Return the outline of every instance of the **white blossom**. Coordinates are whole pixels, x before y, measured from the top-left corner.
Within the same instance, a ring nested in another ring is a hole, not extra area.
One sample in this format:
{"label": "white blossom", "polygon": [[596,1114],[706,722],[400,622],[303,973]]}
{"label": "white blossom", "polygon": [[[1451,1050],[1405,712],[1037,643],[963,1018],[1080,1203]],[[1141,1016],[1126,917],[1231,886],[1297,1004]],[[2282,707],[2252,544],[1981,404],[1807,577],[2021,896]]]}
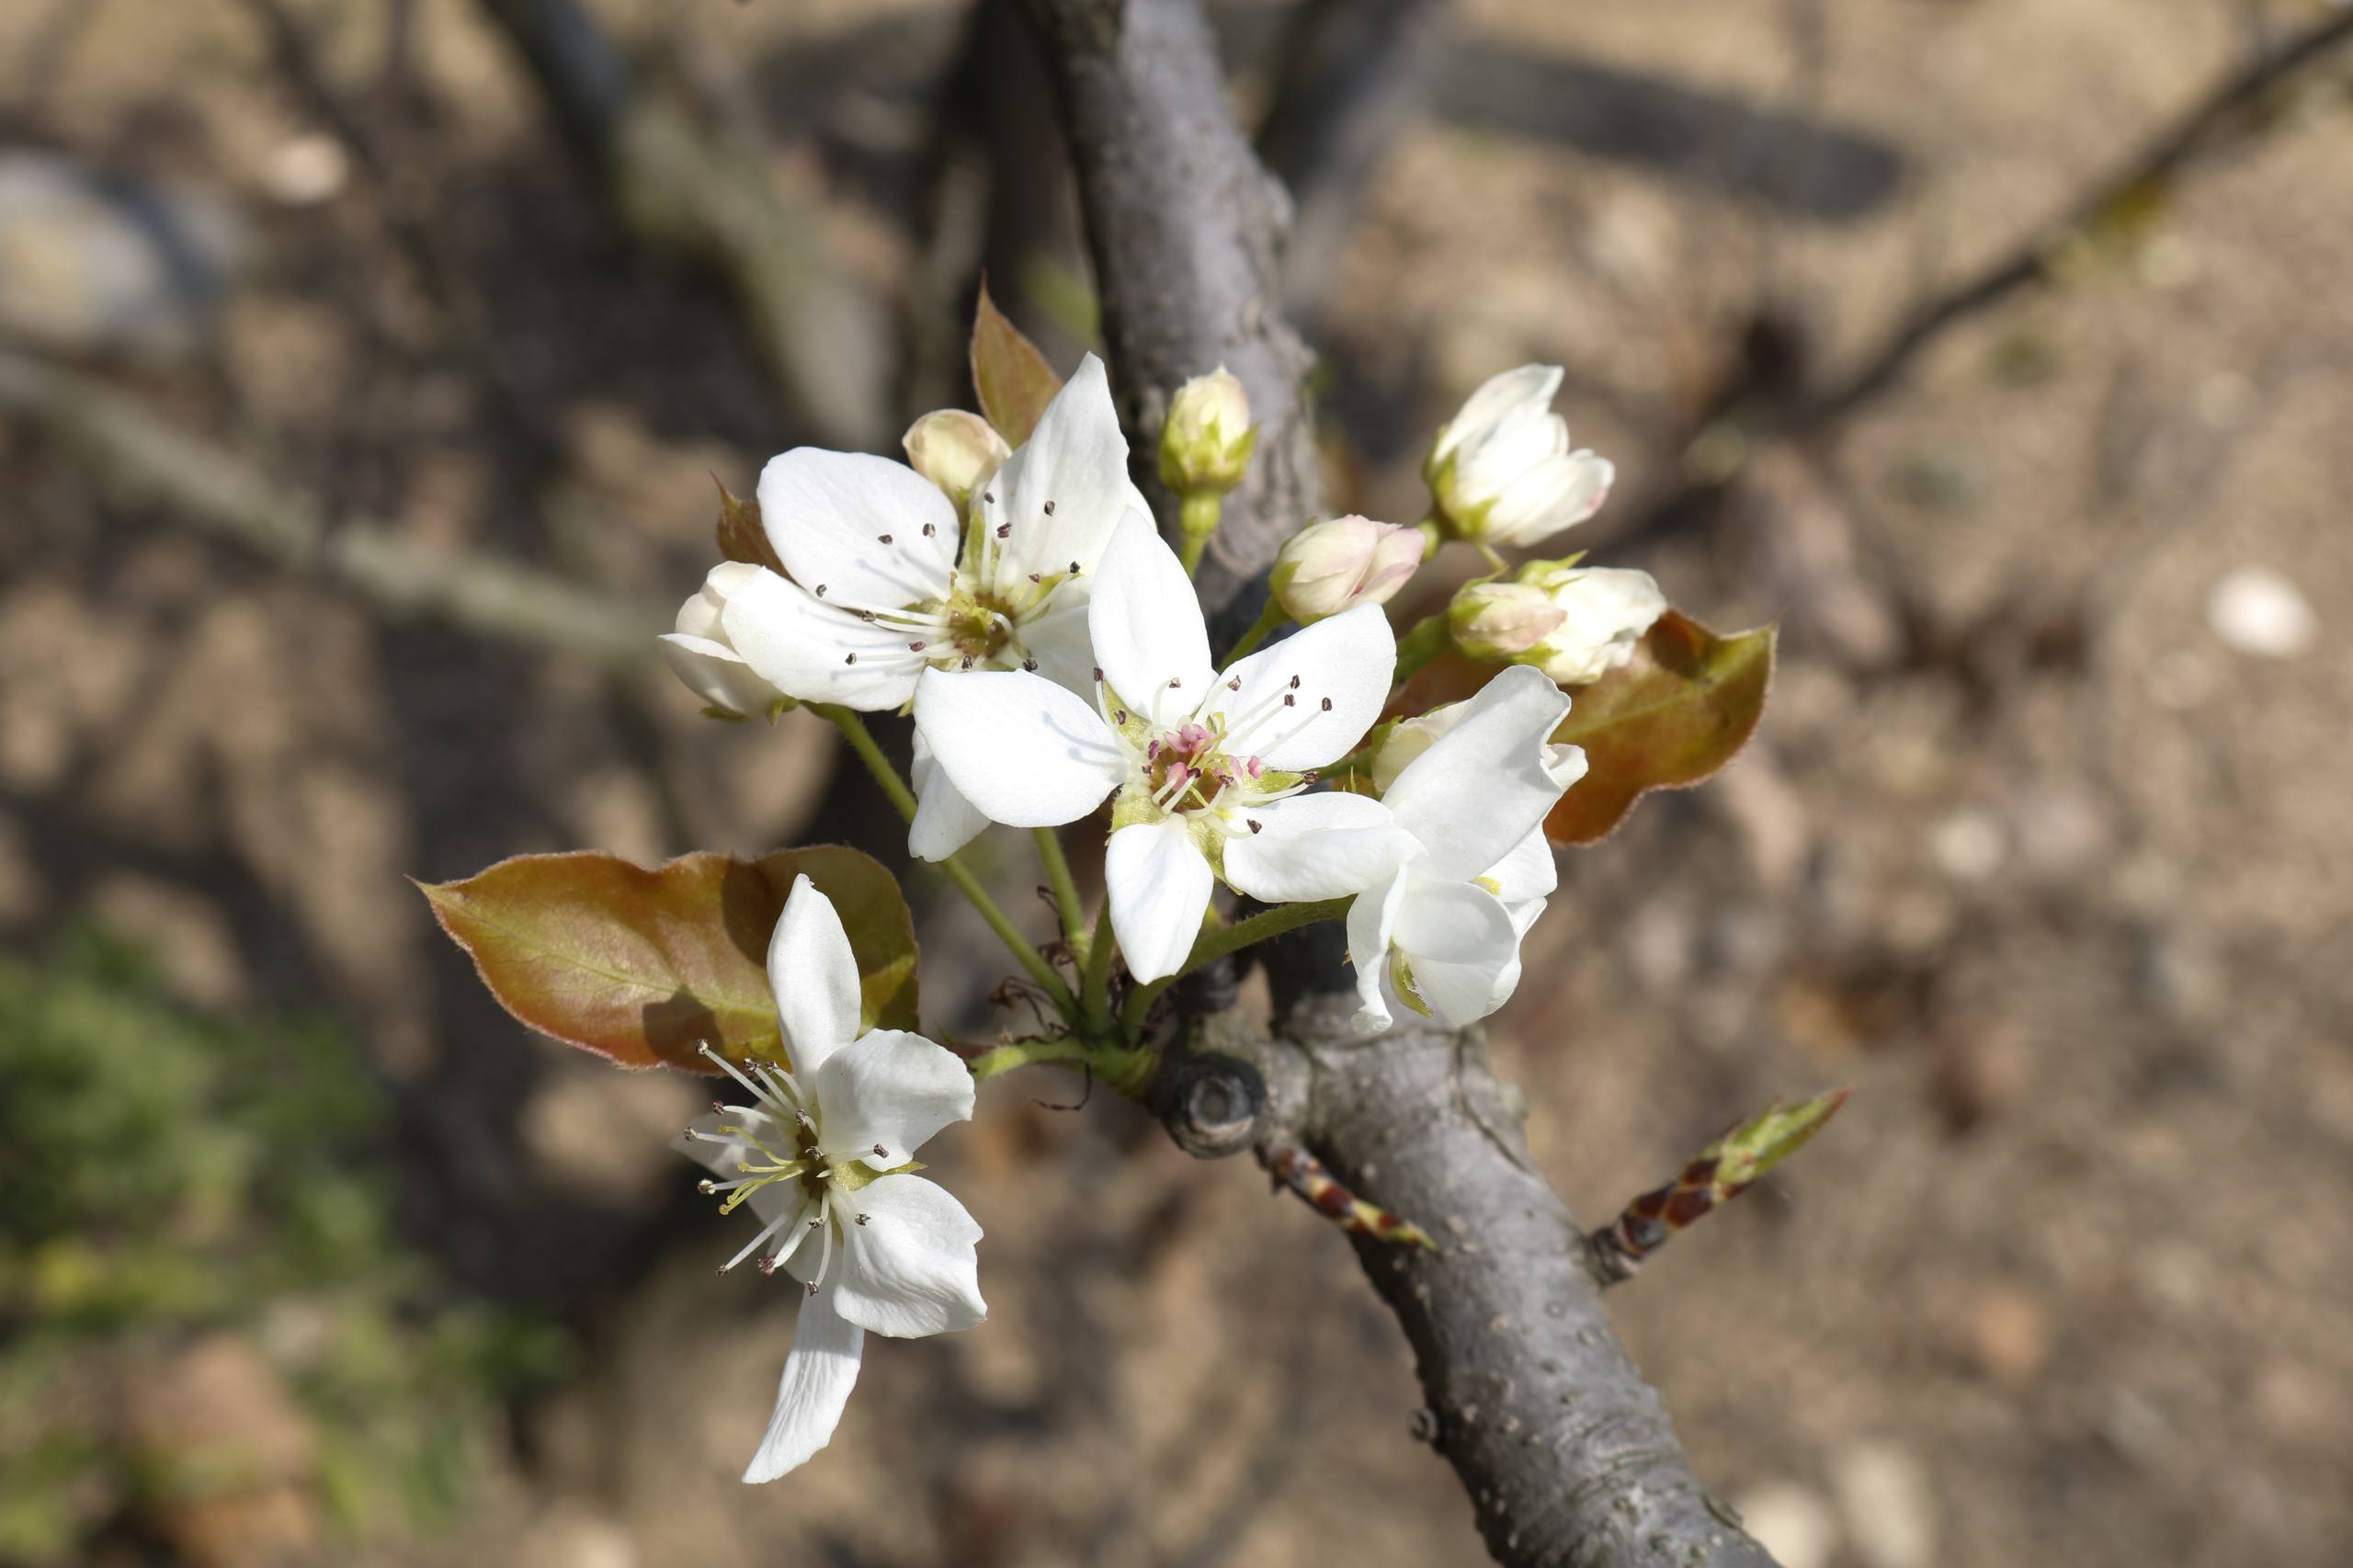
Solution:
{"label": "white blossom", "polygon": [[1118,790],[1105,869],[1111,923],[1132,974],[1145,983],[1176,972],[1193,945],[1219,874],[1236,891],[1262,898],[1336,896],[1347,891],[1277,893],[1256,880],[1276,844],[1319,829],[1362,824],[1381,808],[1361,797],[1305,793],[1313,770],[1348,753],[1376,718],[1390,691],[1396,646],[1381,609],[1368,604],[1322,621],[1218,673],[1210,663],[1207,630],[1188,580],[1174,554],[1141,517],[1124,526],[1104,556],[1088,613],[1096,675],[1092,704],[1053,683],[1020,672],[931,675],[916,695],[915,722],[938,769],[988,819],[1016,826],[1051,826],[1079,819]]}
{"label": "white blossom", "polygon": [[737,1082],[751,1103],[721,1105],[694,1121],[675,1146],[713,1172],[701,1190],[725,1196],[722,1212],[747,1206],[763,1226],[722,1271],[756,1256],[764,1275],[781,1269],[805,1288],[769,1426],[743,1479],[765,1483],[800,1466],[829,1441],[857,1379],[866,1332],[905,1338],[973,1327],[987,1315],[977,1284],[978,1224],[949,1193],[909,1169],[915,1151],[948,1123],[970,1119],[975,1096],[970,1071],[957,1056],[917,1034],[879,1029],[859,1034],[859,976],[846,932],[833,903],[805,876],[796,878],[767,954],[788,1062],[733,1064],[705,1046],[705,1054]]}
{"label": "white blossom", "polygon": [[1564,374],[1559,367],[1530,365],[1500,373],[1483,383],[1438,432],[1424,470],[1441,515],[1459,535],[1499,547],[1527,547],[1592,517],[1606,498],[1615,474],[1613,465],[1588,450],[1572,449],[1567,424],[1550,408]]}
{"label": "white blossom", "polygon": [[[980,485],[963,514],[938,486],[906,465],[871,456],[799,448],[769,460],[756,492],[764,525],[785,574],[760,570],[732,588],[722,617],[729,643],[759,676],[793,698],[869,710],[896,710],[911,700],[927,670],[1032,670],[1082,692],[1091,684],[1086,608],[1099,558],[1124,516],[1143,513],[1143,501],[1127,476],[1127,454],[1100,361],[1089,355],[1041,416],[1030,437]],[[931,769],[911,850],[934,860],[960,849],[984,820],[938,791],[954,790],[945,774]]]}

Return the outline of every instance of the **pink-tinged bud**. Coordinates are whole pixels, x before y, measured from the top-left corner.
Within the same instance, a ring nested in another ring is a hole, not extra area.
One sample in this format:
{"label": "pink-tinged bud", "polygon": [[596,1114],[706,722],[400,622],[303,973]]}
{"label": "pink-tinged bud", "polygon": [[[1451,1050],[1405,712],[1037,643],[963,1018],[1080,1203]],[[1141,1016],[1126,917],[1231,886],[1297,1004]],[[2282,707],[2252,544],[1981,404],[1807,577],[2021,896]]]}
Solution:
{"label": "pink-tinged bud", "polygon": [[1567,616],[1540,589],[1519,584],[1483,582],[1469,585],[1458,591],[1449,605],[1449,629],[1455,647],[1468,657],[1484,661],[1503,661],[1528,651],[1561,625]]}
{"label": "pink-tinged bud", "polygon": [[903,441],[911,467],[944,492],[962,514],[972,491],[991,479],[1010,455],[1010,448],[995,429],[977,415],[959,410],[941,410],[925,415],[910,426]]}
{"label": "pink-tinged bud", "polygon": [[1417,571],[1424,555],[1424,539],[1417,529],[1378,523],[1356,515],[1312,524],[1284,542],[1270,575],[1270,588],[1285,611],[1301,625],[1310,624],[1361,604],[1386,604]]}
{"label": "pink-tinged bud", "polygon": [[684,602],[677,616],[675,631],[659,639],[664,659],[685,684],[704,699],[714,717],[775,717],[797,704],[756,674],[733,648],[721,622],[727,599],[739,585],[764,569],[745,562],[727,562],[711,568],[700,591]]}
{"label": "pink-tinged bud", "polygon": [[1512,662],[1534,665],[1563,688],[1587,684],[1629,663],[1638,642],[1668,607],[1665,597],[1651,575],[1639,570],[1576,567],[1569,562],[1539,561],[1522,567],[1515,585],[1542,594],[1561,616],[1560,622],[1531,645],[1511,655]]}
{"label": "pink-tinged bud", "polygon": [[1246,393],[1240,381],[1221,366],[1216,371],[1189,380],[1176,392],[1161,432],[1158,464],[1163,483],[1180,494],[1221,495],[1239,483],[1245,473],[1256,441]]}

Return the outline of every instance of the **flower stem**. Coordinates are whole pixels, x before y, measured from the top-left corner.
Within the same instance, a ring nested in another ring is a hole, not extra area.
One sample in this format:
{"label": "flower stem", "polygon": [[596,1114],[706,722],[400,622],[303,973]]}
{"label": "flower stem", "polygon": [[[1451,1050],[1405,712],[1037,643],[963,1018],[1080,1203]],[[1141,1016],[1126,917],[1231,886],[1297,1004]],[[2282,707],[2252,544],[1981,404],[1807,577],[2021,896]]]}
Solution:
{"label": "flower stem", "polygon": [[1451,645],[1448,613],[1442,610],[1426,617],[1397,641],[1397,657],[1393,679],[1399,686],[1404,684]]}
{"label": "flower stem", "polygon": [[[967,866],[952,855],[936,863],[940,870],[953,882],[1067,1019],[1077,1020],[1077,1006],[1066,984],[1033,945],[1019,931]],[[916,799],[856,711],[835,704],[811,704],[812,710],[835,725],[905,820],[912,822],[916,812]]]}
{"label": "flower stem", "polygon": [[1222,496],[1214,491],[1192,491],[1182,494],[1180,501],[1180,560],[1188,576],[1194,575],[1211,537],[1218,528],[1222,509]]}
{"label": "flower stem", "polygon": [[1495,574],[1500,574],[1508,571],[1508,564],[1497,551],[1483,540],[1472,541]]}
{"label": "flower stem", "polygon": [[1111,1021],[1108,995],[1112,954],[1116,946],[1111,928],[1108,895],[1098,914],[1087,951],[1082,987],[1081,1004],[1087,1028],[1098,1033],[1108,1033]]}
{"label": "flower stem", "polygon": [[1071,869],[1053,827],[1040,827],[1031,830],[1056,903],[1064,937],[1075,961],[1084,963],[1088,950],[1083,907]]}
{"label": "flower stem", "polygon": [[1222,662],[1222,667],[1230,666],[1258,647],[1267,635],[1290,619],[1277,597],[1270,595],[1255,623],[1241,635]]}
{"label": "flower stem", "polygon": [[1149,1085],[1154,1063],[1153,1053],[1120,1044],[1103,1044],[1068,1034],[1044,1040],[1007,1042],[970,1058],[967,1064],[977,1085],[1022,1066],[1054,1063],[1086,1065],[1097,1079],[1118,1093],[1133,1097],[1141,1095]]}
{"label": "flower stem", "polygon": [[1277,905],[1229,926],[1206,932],[1199,938],[1179,971],[1136,991],[1129,999],[1121,1018],[1123,1031],[1131,1038],[1138,1034],[1154,1004],[1168,985],[1227,954],[1306,925],[1345,916],[1353,900],[1353,896]]}

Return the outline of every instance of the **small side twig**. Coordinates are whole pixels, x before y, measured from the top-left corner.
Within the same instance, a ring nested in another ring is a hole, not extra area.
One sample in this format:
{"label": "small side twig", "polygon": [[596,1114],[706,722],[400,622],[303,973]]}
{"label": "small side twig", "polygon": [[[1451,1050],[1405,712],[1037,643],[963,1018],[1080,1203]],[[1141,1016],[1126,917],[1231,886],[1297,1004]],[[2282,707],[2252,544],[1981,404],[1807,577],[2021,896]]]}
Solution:
{"label": "small side twig", "polygon": [[422,551],[381,521],[335,517],[231,451],[176,428],[101,381],[25,356],[0,352],[0,407],[40,429],[108,494],[121,501],[158,505],[186,521],[293,570],[307,572],[390,615],[424,615],[479,634],[621,665],[646,663],[667,617],[661,608],[608,596],[515,560],[483,553]]}
{"label": "small side twig", "polygon": [[1614,1221],[1587,1237],[1598,1281],[1606,1286],[1631,1279],[1648,1257],[1676,1234],[1732,1200],[1773,1166],[1807,1142],[1842,1107],[1851,1091],[1843,1087],[1783,1108],[1778,1101],[1762,1115],[1740,1124],[1703,1149],[1672,1181],[1633,1199]]}
{"label": "small side twig", "polygon": [[1434,1239],[1418,1225],[1358,1197],[1329,1174],[1322,1162],[1297,1142],[1278,1142],[1259,1145],[1256,1153],[1277,1187],[1287,1187],[1343,1231],[1392,1244],[1418,1246],[1434,1252],[1439,1249]]}

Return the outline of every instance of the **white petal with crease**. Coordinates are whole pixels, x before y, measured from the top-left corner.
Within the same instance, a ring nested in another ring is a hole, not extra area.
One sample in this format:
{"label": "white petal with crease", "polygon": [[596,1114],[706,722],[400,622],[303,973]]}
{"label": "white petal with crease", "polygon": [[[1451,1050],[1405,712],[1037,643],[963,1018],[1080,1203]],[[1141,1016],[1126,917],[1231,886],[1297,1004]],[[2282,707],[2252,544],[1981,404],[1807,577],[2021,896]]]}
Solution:
{"label": "white petal with crease", "polygon": [[885,1169],[905,1165],[922,1144],[947,1125],[972,1118],[975,1085],[969,1067],[951,1052],[918,1034],[875,1029],[829,1056],[817,1070],[811,1086],[823,1113],[820,1147],[828,1154],[864,1162]]}
{"label": "white petal with crease", "polygon": [[824,584],[829,600],[869,608],[898,608],[946,596],[961,527],[954,506],[937,487],[903,463],[867,454],[801,447],[771,459],[762,472],[756,492],[765,530],[783,566],[796,582],[812,590]]}
{"label": "white petal with crease", "polygon": [[1089,606],[1089,626],[1096,661],[1111,687],[1127,704],[1164,723],[1173,723],[1194,710],[1208,695],[1215,673],[1210,662],[1207,631],[1189,579],[1176,555],[1141,516],[1130,515],[1105,552]]}
{"label": "white petal with crease", "polygon": [[813,1073],[829,1056],[858,1035],[860,997],[857,963],[838,912],[804,874],[796,877],[771,939],[767,963],[768,978],[779,1008],[791,1068],[797,1076]]}
{"label": "white petal with crease", "polygon": [[897,708],[908,699],[924,667],[922,657],[909,650],[904,635],[820,601],[797,585],[764,569],[733,593],[721,617],[727,640],[755,673],[787,694],[806,701],[838,703],[870,712]]}
{"label": "white petal with crease", "polygon": [[1241,659],[1221,680],[1213,709],[1229,716],[1230,750],[1260,756],[1269,767],[1294,771],[1321,767],[1349,752],[1376,720],[1388,697],[1395,665],[1395,642],[1382,609],[1375,605],[1361,605],[1312,625],[1272,647]]}
{"label": "white petal with crease", "polygon": [[771,1418],[761,1444],[742,1479],[749,1484],[773,1481],[801,1465],[830,1442],[857,1379],[862,1356],[863,1329],[841,1317],[834,1301],[822,1294],[802,1300]]}
{"label": "white petal with crease", "polygon": [[912,1337],[970,1328],[985,1320],[987,1308],[978,1290],[976,1245],[983,1230],[958,1200],[939,1186],[916,1175],[885,1176],[835,1203],[867,1218],[862,1225],[845,1216],[839,1219],[843,1255],[835,1259],[836,1275],[821,1284],[818,1295],[835,1294],[836,1310],[846,1318],[872,1332],[892,1337]]}
{"label": "white petal with crease", "polygon": [[1199,936],[1214,885],[1212,869],[1193,842],[1184,819],[1172,817],[1158,823],[1133,824],[1113,833],[1107,844],[1105,860],[1107,892],[1114,932],[1134,979],[1146,983],[1178,971]]}
{"label": "white petal with crease", "polygon": [[1267,903],[1300,902],[1348,896],[1382,881],[1415,849],[1410,836],[1396,829],[1386,808],[1368,797],[1336,791],[1292,797],[1245,811],[1225,842],[1223,863],[1226,883],[1236,891]]}
{"label": "white petal with crease", "polygon": [[1562,792],[1549,767],[1545,749],[1551,733],[1569,709],[1569,699],[1540,673],[1524,665],[1505,668],[1464,705],[1452,726],[1399,774],[1383,798],[1401,825],[1425,845],[1430,858],[1421,869],[1427,876],[1461,880],[1478,876],[1510,851],[1551,810]]}
{"label": "white petal with crease", "polygon": [[933,756],[968,801],[990,820],[1014,826],[1052,826],[1073,821],[1091,812],[1128,773],[1128,756],[1092,705],[1040,676],[1023,672],[932,672],[926,675],[916,692],[915,721]]}

